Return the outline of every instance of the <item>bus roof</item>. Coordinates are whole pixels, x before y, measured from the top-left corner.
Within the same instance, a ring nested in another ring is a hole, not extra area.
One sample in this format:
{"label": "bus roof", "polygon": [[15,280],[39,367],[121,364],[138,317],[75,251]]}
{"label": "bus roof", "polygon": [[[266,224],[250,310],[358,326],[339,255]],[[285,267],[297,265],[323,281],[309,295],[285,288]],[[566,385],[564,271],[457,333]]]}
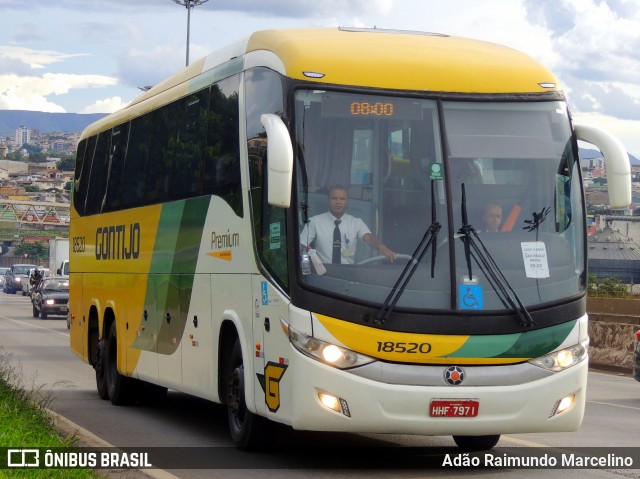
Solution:
{"label": "bus roof", "polygon": [[[375,29],[313,29],[293,30],[269,30],[256,32],[249,39],[246,51],[263,50],[272,51],[281,59],[289,77],[310,80],[302,72],[311,72],[325,74],[316,81],[339,84],[407,90],[466,93],[529,93],[547,91],[556,88],[557,80],[549,71],[529,56],[507,47],[481,41],[435,34]],[[555,84],[553,88],[542,88],[541,84]]]}
{"label": "bus roof", "polygon": [[204,86],[213,79],[219,79],[255,65],[264,64],[291,78],[321,83],[424,92],[441,92],[469,94],[520,94],[558,91],[558,81],[546,68],[526,54],[507,47],[481,41],[430,33],[374,29],[290,29],[257,31],[246,39],[235,43],[199,60],[155,86],[121,110],[89,126],[82,136],[92,134],[153,109]]}

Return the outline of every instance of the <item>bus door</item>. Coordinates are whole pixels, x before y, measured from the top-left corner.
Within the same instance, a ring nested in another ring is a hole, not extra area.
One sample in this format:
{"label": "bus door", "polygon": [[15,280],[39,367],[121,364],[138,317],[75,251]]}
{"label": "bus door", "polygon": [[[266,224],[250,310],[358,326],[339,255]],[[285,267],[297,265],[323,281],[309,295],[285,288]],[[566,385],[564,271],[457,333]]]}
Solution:
{"label": "bus door", "polygon": [[257,275],[253,277],[253,327],[254,341],[252,354],[254,359],[255,381],[255,402],[256,410],[269,416],[287,410],[289,403],[283,385],[289,363],[289,354],[290,348],[288,336],[283,330],[280,319],[288,320],[289,301],[283,298],[277,289],[261,276]]}

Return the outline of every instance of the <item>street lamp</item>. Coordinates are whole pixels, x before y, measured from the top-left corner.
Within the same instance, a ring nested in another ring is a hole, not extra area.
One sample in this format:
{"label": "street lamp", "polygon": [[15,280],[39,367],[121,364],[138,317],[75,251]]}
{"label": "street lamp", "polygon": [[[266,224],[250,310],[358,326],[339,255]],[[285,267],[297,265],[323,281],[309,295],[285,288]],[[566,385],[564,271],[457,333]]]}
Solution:
{"label": "street lamp", "polygon": [[210,0],[173,0],[176,4],[184,6],[187,8],[188,15],[187,16],[187,29],[186,52],[186,66],[190,65],[189,64],[189,54],[190,32],[190,17],[191,11],[194,7],[205,3]]}

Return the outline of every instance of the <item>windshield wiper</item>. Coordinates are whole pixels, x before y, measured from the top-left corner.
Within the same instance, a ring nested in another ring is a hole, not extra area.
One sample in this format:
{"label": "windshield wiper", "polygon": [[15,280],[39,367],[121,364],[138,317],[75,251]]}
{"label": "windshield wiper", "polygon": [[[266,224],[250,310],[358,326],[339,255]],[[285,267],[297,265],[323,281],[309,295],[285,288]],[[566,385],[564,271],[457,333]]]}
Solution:
{"label": "windshield wiper", "polygon": [[[425,232],[422,239],[413,253],[411,258],[402,271],[380,310],[375,315],[374,322],[378,324],[382,324],[386,322],[406,288],[422,259],[430,247],[437,239],[437,235],[442,226],[437,222],[435,197],[434,188],[434,180],[431,180],[431,208],[432,222]],[[431,277],[434,277],[436,254],[437,252],[436,247],[432,247]]]}
{"label": "windshield wiper", "polygon": [[522,326],[527,327],[532,327],[535,323],[530,314],[501,270],[481,240],[473,226],[468,223],[465,186],[463,182],[461,186],[462,190],[461,213],[463,226],[458,230],[458,236],[463,242],[466,262],[470,281],[473,280],[471,258],[473,258],[492,286],[501,302],[506,307],[511,307],[516,313]]}

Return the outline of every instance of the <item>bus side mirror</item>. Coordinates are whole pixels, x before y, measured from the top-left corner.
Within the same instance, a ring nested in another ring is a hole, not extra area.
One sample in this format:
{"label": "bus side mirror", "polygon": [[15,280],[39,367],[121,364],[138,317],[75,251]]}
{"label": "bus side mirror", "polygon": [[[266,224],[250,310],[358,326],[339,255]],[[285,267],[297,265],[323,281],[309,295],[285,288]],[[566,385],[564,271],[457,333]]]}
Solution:
{"label": "bus side mirror", "polygon": [[615,137],[608,132],[595,127],[586,125],[574,124],[574,130],[578,139],[592,144],[600,150],[605,159],[605,163],[609,198],[609,203],[612,208],[625,208],[632,202],[631,193],[631,183],[630,164],[628,154],[623,144]]}
{"label": "bus side mirror", "polygon": [[293,150],[289,132],[283,121],[279,116],[272,114],[263,114],[261,117],[261,122],[266,131],[268,140],[267,149],[267,156],[268,204],[278,207],[289,208],[291,199],[291,189],[293,170]]}

